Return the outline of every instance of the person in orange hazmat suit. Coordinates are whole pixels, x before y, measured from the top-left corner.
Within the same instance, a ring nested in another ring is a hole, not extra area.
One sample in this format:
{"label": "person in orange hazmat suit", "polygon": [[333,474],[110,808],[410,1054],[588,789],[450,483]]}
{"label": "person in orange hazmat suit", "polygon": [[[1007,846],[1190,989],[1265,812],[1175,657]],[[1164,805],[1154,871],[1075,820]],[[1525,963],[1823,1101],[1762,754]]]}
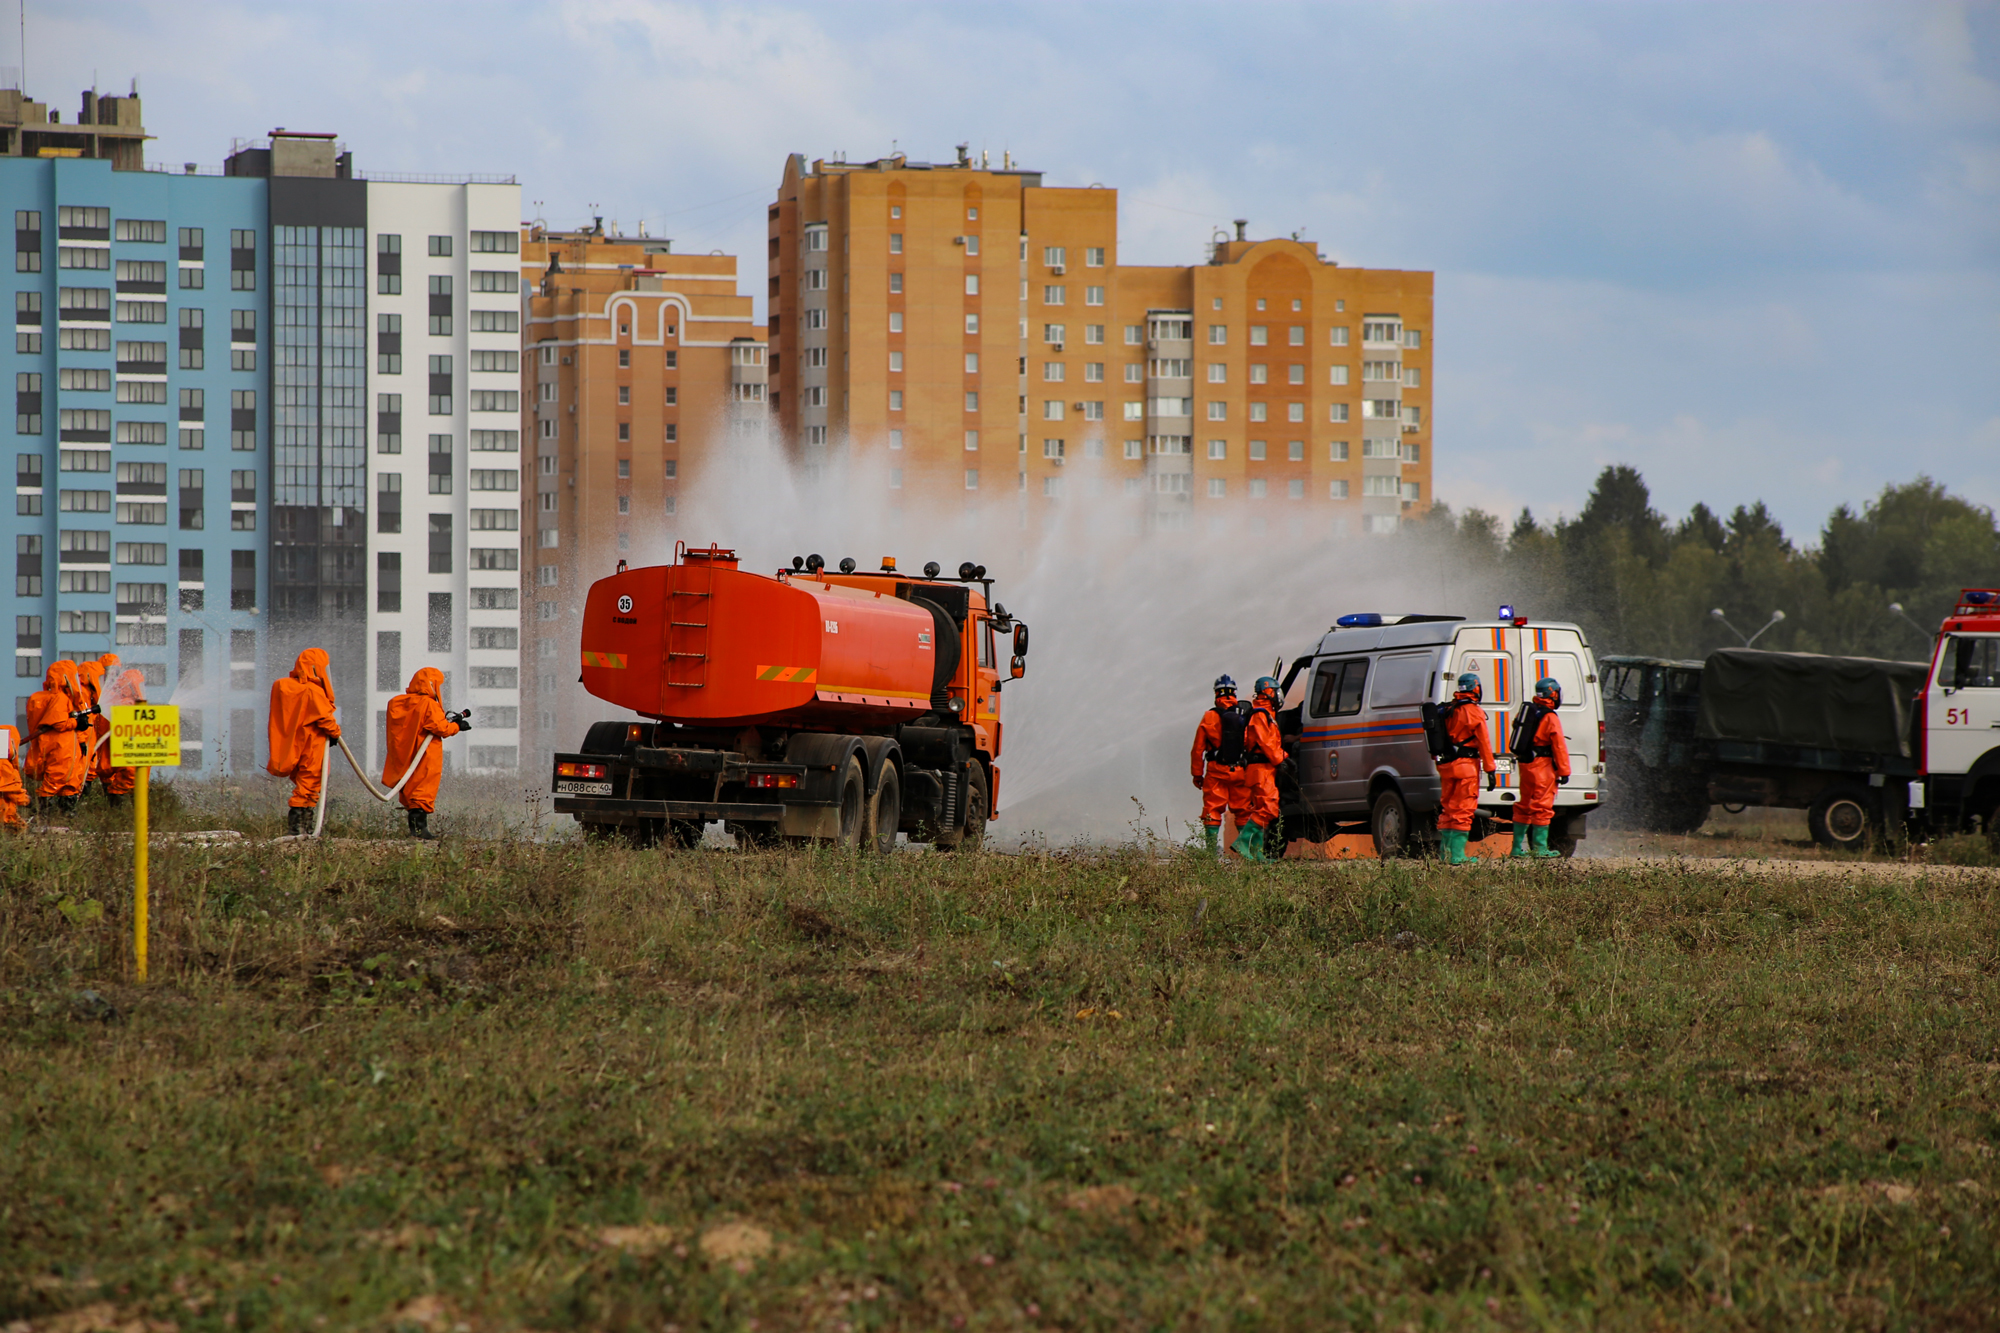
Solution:
{"label": "person in orange hazmat suit", "polygon": [[29,697],[25,715],[32,735],[27,749],[29,766],[38,775],[34,794],[39,802],[53,802],[64,812],[74,810],[85,780],[82,755],[77,748],[78,729],[88,730],[88,716],[74,662],[62,658],[50,664],[41,689]]}
{"label": "person in orange hazmat suit", "polygon": [[29,798],[19,765],[21,761],[19,732],[10,725],[0,725],[0,827],[19,829],[26,827],[19,810],[28,804]]}
{"label": "person in orange hazmat suit", "polygon": [[1514,809],[1512,858],[1555,858],[1562,854],[1549,846],[1549,828],[1552,821],[1556,787],[1568,784],[1572,770],[1564,733],[1557,711],[1561,702],[1561,685],[1551,677],[1537,681],[1533,698],[1524,705],[1515,722],[1511,752],[1515,759],[1521,786],[1520,799]]}
{"label": "person in orange hazmat suit", "polygon": [[1266,675],[1257,679],[1250,718],[1245,729],[1245,755],[1247,762],[1244,784],[1248,795],[1248,822],[1243,825],[1231,847],[1247,860],[1258,862],[1266,860],[1265,846],[1270,830],[1279,822],[1279,796],[1276,780],[1277,769],[1287,758],[1276,719],[1280,699],[1278,681]]}
{"label": "person in orange hazmat suit", "polygon": [[82,687],[90,717],[87,729],[79,728],[77,740],[84,768],[84,784],[86,792],[91,781],[101,779],[104,763],[108,758],[108,747],[98,745],[100,738],[108,734],[109,722],[103,711],[102,696],[105,668],[101,659],[92,659],[77,664],[77,675]]}
{"label": "person in orange hazmat suit", "polygon": [[267,731],[270,754],[266,772],[293,780],[288,813],[288,830],[293,836],[311,831],[313,809],[320,801],[328,739],[340,737],[341,730],[335,716],[336,698],[328,673],[329,655],[320,648],[303,649],[287,678],[273,682]]}
{"label": "person in orange hazmat suit", "polygon": [[1248,821],[1248,792],[1245,786],[1244,734],[1252,709],[1238,701],[1235,681],[1225,673],[1214,681],[1214,706],[1201,717],[1190,753],[1192,782],[1203,794],[1201,816],[1206,850],[1211,854],[1219,854],[1219,833],[1225,811],[1234,817],[1240,828]]}
{"label": "person in orange hazmat suit", "polygon": [[1442,799],[1438,822],[1443,858],[1447,864],[1464,864],[1471,860],[1465,849],[1477,807],[1480,775],[1483,770],[1491,789],[1497,769],[1491,746],[1487,717],[1480,705],[1484,685],[1476,671],[1460,674],[1453,699],[1441,709],[1446,738],[1452,746],[1451,757],[1436,761],[1442,784]]}
{"label": "person in orange hazmat suit", "polygon": [[430,841],[434,836],[428,828],[428,816],[434,811],[442,770],[442,740],[471,729],[470,708],[458,713],[446,713],[439,698],[444,675],[434,667],[419,668],[410,679],[405,693],[393,697],[386,709],[386,748],[382,782],[385,787],[392,786],[409,770],[426,735],[434,740],[398,795],[405,812],[411,836]]}
{"label": "person in orange hazmat suit", "polygon": [[[100,761],[98,776],[104,787],[107,803],[115,807],[136,789],[138,777],[135,768],[113,766],[110,761],[109,743],[98,751]],[[109,688],[106,711],[111,707],[144,704],[144,671],[134,668],[123,670]]]}

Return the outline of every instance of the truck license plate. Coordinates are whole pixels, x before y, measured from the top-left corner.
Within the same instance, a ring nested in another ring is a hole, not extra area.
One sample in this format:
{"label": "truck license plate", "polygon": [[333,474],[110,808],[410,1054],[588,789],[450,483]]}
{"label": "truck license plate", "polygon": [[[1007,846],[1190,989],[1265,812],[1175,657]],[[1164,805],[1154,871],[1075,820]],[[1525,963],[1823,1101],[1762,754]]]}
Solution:
{"label": "truck license plate", "polygon": [[559,780],[555,784],[556,794],[566,794],[600,796],[612,796],[613,784],[608,781]]}

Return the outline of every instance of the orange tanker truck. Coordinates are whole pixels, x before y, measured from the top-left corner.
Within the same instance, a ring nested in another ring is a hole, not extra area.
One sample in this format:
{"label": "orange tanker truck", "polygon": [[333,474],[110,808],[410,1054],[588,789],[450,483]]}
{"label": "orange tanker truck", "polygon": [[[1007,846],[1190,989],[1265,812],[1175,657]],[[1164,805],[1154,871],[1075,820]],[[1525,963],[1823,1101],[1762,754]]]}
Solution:
{"label": "orange tanker truck", "polygon": [[693,846],[710,820],[721,820],[746,845],[815,840],[886,852],[899,831],[942,848],[976,849],[996,805],[1001,744],[1000,693],[1005,680],[1024,676],[1029,630],[992,599],[985,567],[964,563],[953,580],[928,563],[921,577],[899,574],[891,557],[876,571],[857,571],[851,558],[832,573],[815,554],[770,577],[740,569],[733,550],[680,546],[671,565],[619,570],[590,587],[582,619],[580,683],[594,696],[652,720],[593,723],[578,752],[554,755],[554,806],[593,833]]}

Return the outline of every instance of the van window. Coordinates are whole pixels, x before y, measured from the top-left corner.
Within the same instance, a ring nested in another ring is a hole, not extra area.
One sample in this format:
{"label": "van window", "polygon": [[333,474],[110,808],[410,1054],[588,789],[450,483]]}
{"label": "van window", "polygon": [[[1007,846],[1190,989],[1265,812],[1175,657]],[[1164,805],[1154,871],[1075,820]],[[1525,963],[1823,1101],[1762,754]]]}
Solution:
{"label": "van window", "polygon": [[1530,674],[1526,682],[1527,689],[1532,690],[1534,683],[1546,677],[1551,677],[1558,681],[1562,690],[1562,707],[1566,710],[1583,707],[1588,703],[1579,659],[1570,653],[1538,653],[1530,656],[1527,664]]}
{"label": "van window", "polygon": [[1433,665],[1431,653],[1421,652],[1384,656],[1379,661],[1371,694],[1371,708],[1413,707],[1424,701]]}
{"label": "van window", "polygon": [[1317,718],[1359,713],[1368,664],[1364,658],[1356,660],[1323,662],[1317,667],[1314,675],[1308,711]]}
{"label": "van window", "polygon": [[1476,653],[1467,653],[1460,657],[1454,675],[1467,672],[1478,674],[1482,678],[1484,702],[1488,705],[1506,705],[1513,702],[1511,659],[1507,654],[1482,650]]}

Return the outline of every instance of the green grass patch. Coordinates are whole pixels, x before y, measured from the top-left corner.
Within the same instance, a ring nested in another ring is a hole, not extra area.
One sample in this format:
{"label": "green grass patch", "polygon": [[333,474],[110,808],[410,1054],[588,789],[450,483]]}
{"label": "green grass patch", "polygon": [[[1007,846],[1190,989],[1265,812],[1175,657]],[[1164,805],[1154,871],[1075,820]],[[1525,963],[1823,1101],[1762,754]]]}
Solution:
{"label": "green grass patch", "polygon": [[2000,1031],[1994,1023],[2000,883],[1955,877],[1748,877],[1699,861],[1606,873],[1583,862],[1529,866],[1294,863],[1253,870],[1128,853],[1002,857],[677,854],[559,842],[165,845],[155,852],[153,983],[129,983],[129,841],[41,836],[0,842],[0,1320],[71,1329],[146,1319],[189,1329],[383,1326],[685,1329],[1974,1327],[1999,1325]]}

